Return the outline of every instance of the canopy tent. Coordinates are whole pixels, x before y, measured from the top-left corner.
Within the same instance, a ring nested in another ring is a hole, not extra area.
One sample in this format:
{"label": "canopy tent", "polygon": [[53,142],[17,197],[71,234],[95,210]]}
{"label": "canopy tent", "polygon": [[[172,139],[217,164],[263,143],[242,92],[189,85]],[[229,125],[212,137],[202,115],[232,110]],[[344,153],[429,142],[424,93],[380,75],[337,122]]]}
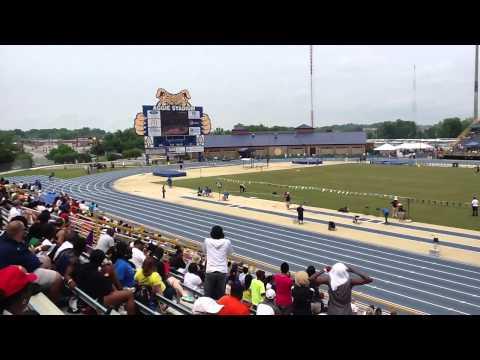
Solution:
{"label": "canopy tent", "polygon": [[396,147],[387,143],[384,144],[378,147],[374,148],[374,151],[395,151],[396,149]]}
{"label": "canopy tent", "polygon": [[154,176],[169,177],[181,177],[186,176],[186,172],[159,168],[154,170],[153,173]]}
{"label": "canopy tent", "polygon": [[394,147],[398,150],[428,150],[433,149],[433,146],[423,143],[404,143]]}

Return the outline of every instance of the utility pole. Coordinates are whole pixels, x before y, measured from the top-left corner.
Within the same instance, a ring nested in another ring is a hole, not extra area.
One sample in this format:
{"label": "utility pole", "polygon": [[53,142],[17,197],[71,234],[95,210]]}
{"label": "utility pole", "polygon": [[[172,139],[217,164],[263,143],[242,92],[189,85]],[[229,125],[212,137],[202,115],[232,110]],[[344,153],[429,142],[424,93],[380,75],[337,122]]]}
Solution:
{"label": "utility pole", "polygon": [[313,100],[313,45],[310,45],[310,90],[311,110],[310,118],[311,122],[311,126],[313,129],[314,125],[314,119]]}
{"label": "utility pole", "polygon": [[475,45],[475,69],[474,90],[474,117],[473,122],[478,121],[478,70],[479,58],[478,60],[479,45]]}

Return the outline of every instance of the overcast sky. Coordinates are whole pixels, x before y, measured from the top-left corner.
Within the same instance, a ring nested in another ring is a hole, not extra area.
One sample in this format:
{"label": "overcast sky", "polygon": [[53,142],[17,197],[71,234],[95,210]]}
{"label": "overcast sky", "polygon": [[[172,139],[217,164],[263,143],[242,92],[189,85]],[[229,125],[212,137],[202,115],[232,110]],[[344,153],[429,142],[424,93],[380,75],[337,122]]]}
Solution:
{"label": "overcast sky", "polygon": [[[156,103],[155,92],[160,87],[175,93],[185,88],[190,90],[192,104],[203,108],[210,115],[214,127],[231,128],[235,123],[295,126],[310,121],[309,46],[0,46],[0,108],[2,129],[21,129],[58,127],[77,128],[85,126],[115,130],[133,126],[134,115],[141,110],[141,106]],[[413,65],[416,64],[417,82],[417,123],[429,124],[450,116],[472,117],[473,108],[474,46],[314,46],[314,99],[315,125],[319,126],[351,122],[360,123],[413,118]]]}

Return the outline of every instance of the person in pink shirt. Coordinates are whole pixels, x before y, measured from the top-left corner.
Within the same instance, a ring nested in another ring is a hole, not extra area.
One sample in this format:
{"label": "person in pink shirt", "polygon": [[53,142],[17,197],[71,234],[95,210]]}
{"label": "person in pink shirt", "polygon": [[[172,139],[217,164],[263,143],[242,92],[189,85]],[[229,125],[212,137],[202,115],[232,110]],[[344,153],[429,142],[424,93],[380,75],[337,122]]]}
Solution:
{"label": "person in pink shirt", "polygon": [[275,288],[276,293],[275,304],[279,307],[282,314],[289,314],[291,310],[292,302],[292,296],[291,289],[293,285],[293,281],[290,276],[288,263],[282,263],[280,268],[281,272],[274,275],[273,280]]}

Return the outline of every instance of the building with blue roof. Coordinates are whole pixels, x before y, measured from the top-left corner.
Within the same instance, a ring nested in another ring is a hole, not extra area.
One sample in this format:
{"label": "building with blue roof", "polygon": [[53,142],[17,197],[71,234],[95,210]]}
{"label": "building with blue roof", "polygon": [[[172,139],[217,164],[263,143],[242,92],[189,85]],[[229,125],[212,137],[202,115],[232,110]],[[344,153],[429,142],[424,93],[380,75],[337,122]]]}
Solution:
{"label": "building with blue roof", "polygon": [[316,132],[315,129],[307,125],[301,125],[294,130],[296,131],[287,132],[269,133],[265,132],[259,133],[251,133],[242,127],[235,127],[232,131],[232,135],[209,135],[205,137],[205,157],[210,158],[216,157],[232,159],[241,157],[258,157],[262,158],[269,157],[302,156],[358,156],[366,153],[366,142],[367,138],[365,132]]}

